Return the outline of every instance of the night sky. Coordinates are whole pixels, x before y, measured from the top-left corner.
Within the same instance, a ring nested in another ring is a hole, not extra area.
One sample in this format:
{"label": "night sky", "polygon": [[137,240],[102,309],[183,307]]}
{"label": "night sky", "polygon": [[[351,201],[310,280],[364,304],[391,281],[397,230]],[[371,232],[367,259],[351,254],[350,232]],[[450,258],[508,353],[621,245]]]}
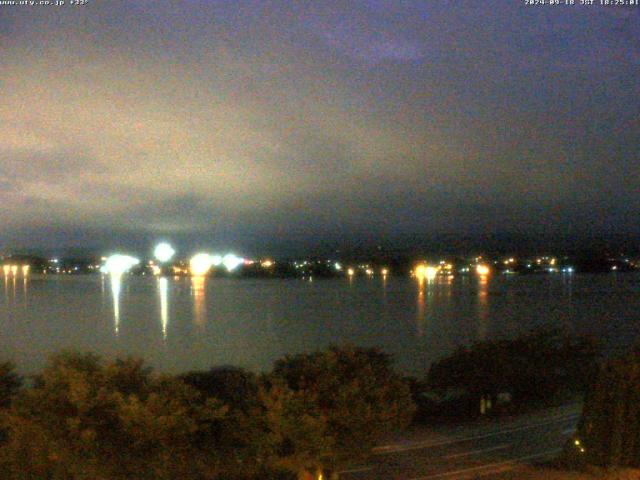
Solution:
{"label": "night sky", "polygon": [[409,242],[441,235],[452,238],[512,235],[528,239],[556,236],[579,239],[640,233],[640,7],[525,6],[523,1],[266,1],[92,1],[84,7],[0,6],[0,249],[77,247],[140,246],[161,238],[186,246],[233,246],[243,252],[354,243]]}

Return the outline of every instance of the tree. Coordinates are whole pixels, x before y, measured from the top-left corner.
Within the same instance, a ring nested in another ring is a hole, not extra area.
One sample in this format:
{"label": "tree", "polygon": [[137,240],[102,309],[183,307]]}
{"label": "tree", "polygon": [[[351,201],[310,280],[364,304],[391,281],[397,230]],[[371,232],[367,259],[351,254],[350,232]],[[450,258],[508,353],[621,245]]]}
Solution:
{"label": "tree", "polygon": [[23,381],[21,377],[15,373],[15,365],[10,362],[0,363],[0,409],[7,408],[10,404],[12,399],[22,386]]}
{"label": "tree", "polygon": [[496,340],[479,342],[467,347],[460,347],[451,355],[433,363],[428,373],[427,384],[434,390],[463,389],[468,396],[478,399],[482,397],[495,397],[502,392],[508,392],[512,395],[514,403],[521,403],[551,399],[563,389],[583,391],[597,368],[598,347],[591,339],[570,337],[557,330],[539,329],[512,340]]}
{"label": "tree", "polygon": [[581,457],[585,462],[598,465],[622,467],[640,467],[640,348],[625,357],[606,362],[601,368],[588,393],[576,436],[569,452],[574,457]]}
{"label": "tree", "polygon": [[8,434],[7,442],[0,451],[0,467],[6,479],[35,478],[65,479],[186,478],[219,478],[219,462],[215,445],[202,441],[224,416],[225,408],[213,399],[200,402],[198,392],[177,379],[153,375],[139,360],[120,360],[106,364],[96,355],[67,352],[53,357],[41,374],[36,377],[33,388],[24,390],[16,397],[3,422]]}
{"label": "tree", "polygon": [[230,367],[220,367],[204,372],[190,372],[181,376],[183,381],[200,392],[202,400],[213,398],[223,402],[227,409],[225,417],[218,422],[216,429],[209,432],[211,438],[207,440],[218,445],[221,462],[221,468],[225,473],[225,479],[267,478],[272,472],[267,471],[280,468],[272,462],[275,455],[275,447],[268,423],[267,412],[263,394],[264,388],[258,375],[240,368]]}
{"label": "tree", "polygon": [[316,478],[317,472],[322,471],[323,460],[331,454],[334,443],[328,432],[327,418],[319,411],[317,403],[307,392],[293,391],[279,377],[264,378],[260,393],[260,397],[264,410],[264,426],[266,434],[267,455],[266,460],[270,472],[288,472],[295,475],[301,480]]}
{"label": "tree", "polygon": [[[407,426],[411,420],[415,409],[408,386],[392,369],[390,356],[376,349],[350,347],[331,347],[328,351],[288,356],[277,361],[270,377],[274,384],[287,386],[292,393],[281,393],[286,400],[285,418],[301,418],[316,446],[311,452],[311,457],[306,460],[308,465],[333,472],[334,478],[339,468],[349,462],[367,455],[382,435]],[[300,437],[296,445],[304,443]]]}

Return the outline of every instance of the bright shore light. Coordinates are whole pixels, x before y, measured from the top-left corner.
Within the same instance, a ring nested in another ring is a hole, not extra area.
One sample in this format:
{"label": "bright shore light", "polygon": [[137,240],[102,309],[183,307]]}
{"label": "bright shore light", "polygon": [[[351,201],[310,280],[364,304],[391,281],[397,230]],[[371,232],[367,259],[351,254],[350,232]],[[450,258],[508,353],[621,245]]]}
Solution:
{"label": "bright shore light", "polygon": [[168,262],[175,255],[175,251],[171,245],[165,242],[162,242],[155,247],[154,252],[154,257],[162,263]]}
{"label": "bright shore light", "polygon": [[4,265],[3,268],[4,275],[7,276],[9,275],[11,269],[10,265]]}
{"label": "bright shore light", "polygon": [[420,264],[416,266],[414,272],[414,276],[421,282],[425,280],[431,281],[435,279],[439,271],[439,267],[432,266],[425,264]]}
{"label": "bright shore light", "polygon": [[18,271],[18,266],[16,265],[12,265],[11,267],[11,271],[12,275],[16,276]]}
{"label": "bright shore light", "polygon": [[352,268],[350,268],[347,270],[347,274],[351,277],[354,276],[355,272],[356,271]]}
{"label": "bright shore light", "polygon": [[486,265],[481,264],[476,266],[476,273],[479,275],[484,276],[488,275],[490,272],[490,268]]}
{"label": "bright shore light", "polygon": [[226,269],[230,272],[236,269],[240,264],[244,263],[244,259],[240,258],[233,254],[228,254],[223,257],[222,262]]}
{"label": "bright shore light", "polygon": [[190,273],[195,276],[204,276],[209,271],[213,264],[211,255],[204,253],[200,253],[193,256],[190,261]]}
{"label": "bright shore light", "polygon": [[27,276],[29,272],[30,268],[30,266],[28,265],[23,265],[22,268],[22,272],[23,276]]}
{"label": "bright shore light", "polygon": [[434,280],[436,277],[439,271],[438,267],[431,266],[427,266],[425,269],[425,276],[427,280]]}
{"label": "bright shore light", "polygon": [[134,266],[139,264],[139,259],[131,256],[119,254],[114,254],[107,258],[101,270],[104,273],[118,275],[122,274],[126,272]]}

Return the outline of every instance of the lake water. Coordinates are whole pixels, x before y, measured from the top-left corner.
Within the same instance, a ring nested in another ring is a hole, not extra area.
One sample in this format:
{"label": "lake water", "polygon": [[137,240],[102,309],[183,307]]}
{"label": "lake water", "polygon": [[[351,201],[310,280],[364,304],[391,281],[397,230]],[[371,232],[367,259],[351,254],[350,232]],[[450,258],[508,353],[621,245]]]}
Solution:
{"label": "lake water", "polygon": [[495,275],[483,281],[475,276],[438,279],[421,287],[410,278],[364,278],[324,280],[276,280],[169,278],[125,276],[119,281],[99,276],[58,276],[0,277],[0,357],[16,361],[21,372],[30,373],[41,367],[50,353],[66,348],[95,351],[109,357],[130,354],[141,357],[161,371],[176,372],[222,365],[234,365],[265,371],[282,354],[313,350],[336,342],[379,347],[394,355],[398,369],[409,374],[424,375],[431,362],[451,352],[456,346],[478,340],[517,335],[541,324],[565,327],[574,333],[596,333],[610,350],[622,350],[640,339],[640,274],[579,275],[559,275],[521,276]]}

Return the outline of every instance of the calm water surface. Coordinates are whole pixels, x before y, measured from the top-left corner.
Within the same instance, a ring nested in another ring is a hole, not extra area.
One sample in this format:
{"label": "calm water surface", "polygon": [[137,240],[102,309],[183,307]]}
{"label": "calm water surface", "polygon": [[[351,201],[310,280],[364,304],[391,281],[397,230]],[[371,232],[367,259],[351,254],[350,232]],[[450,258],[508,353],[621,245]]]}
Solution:
{"label": "calm water surface", "polygon": [[610,350],[623,350],[640,338],[640,275],[633,274],[602,275],[493,276],[483,281],[474,276],[439,279],[420,288],[415,280],[400,278],[364,278],[308,281],[298,280],[256,280],[124,277],[120,281],[98,276],[58,276],[0,277],[0,357],[13,359],[24,373],[33,372],[44,364],[48,354],[66,348],[95,351],[110,357],[131,354],[142,357],[159,370],[171,372],[208,368],[217,365],[237,365],[256,370],[268,370],[273,360],[286,353],[306,351],[344,342],[380,347],[394,355],[398,368],[408,374],[423,375],[431,362],[451,352],[460,343],[515,335],[539,325],[563,326],[575,333],[596,333]]}

